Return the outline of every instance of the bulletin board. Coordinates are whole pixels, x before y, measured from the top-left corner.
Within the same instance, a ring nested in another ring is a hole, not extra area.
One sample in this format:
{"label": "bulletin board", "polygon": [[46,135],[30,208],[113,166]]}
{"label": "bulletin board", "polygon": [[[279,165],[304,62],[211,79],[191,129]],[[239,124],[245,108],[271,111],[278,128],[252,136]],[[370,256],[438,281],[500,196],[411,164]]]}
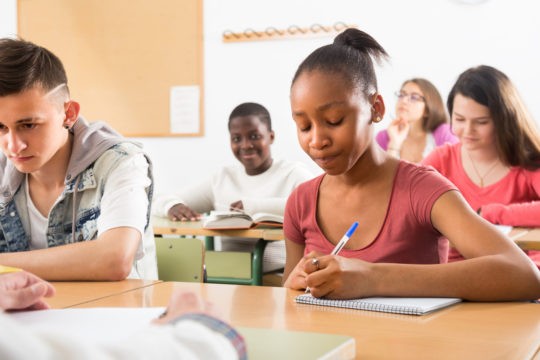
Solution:
{"label": "bulletin board", "polygon": [[[62,60],[66,69],[72,98],[81,104],[81,115],[91,121],[105,121],[125,136],[136,137],[181,136],[203,136],[203,43],[202,0],[18,0],[18,35],[22,38],[48,48]],[[176,115],[171,122],[170,111],[175,111]]]}

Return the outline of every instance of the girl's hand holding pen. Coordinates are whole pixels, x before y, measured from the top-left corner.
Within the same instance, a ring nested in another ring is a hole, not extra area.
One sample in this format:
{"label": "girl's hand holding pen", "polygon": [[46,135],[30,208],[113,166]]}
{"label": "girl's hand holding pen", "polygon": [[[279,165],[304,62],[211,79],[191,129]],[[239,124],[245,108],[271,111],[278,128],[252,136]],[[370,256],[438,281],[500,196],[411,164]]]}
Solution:
{"label": "girl's hand holding pen", "polygon": [[305,270],[306,265],[311,262],[314,257],[322,254],[312,252],[304,257],[300,259],[300,260],[295,267],[291,272],[289,276],[283,285],[285,287],[297,290],[302,290],[306,289],[306,278],[308,274]]}
{"label": "girl's hand holding pen", "polygon": [[311,294],[315,297],[323,297],[331,299],[347,299],[371,296],[373,295],[374,285],[373,277],[369,276],[373,264],[361,260],[342,257],[338,255],[327,255],[323,256],[317,256],[317,262],[309,261],[304,262],[304,270],[307,275],[305,279],[306,286],[309,287]]}

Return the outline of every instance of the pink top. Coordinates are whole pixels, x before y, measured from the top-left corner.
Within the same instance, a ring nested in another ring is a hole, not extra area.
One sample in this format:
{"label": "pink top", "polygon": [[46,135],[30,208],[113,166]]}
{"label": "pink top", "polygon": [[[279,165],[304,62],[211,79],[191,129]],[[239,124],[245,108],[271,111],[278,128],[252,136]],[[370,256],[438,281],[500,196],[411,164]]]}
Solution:
{"label": "pink top", "polygon": [[[450,143],[453,144],[458,142],[459,140],[451,131],[450,125],[447,123],[442,123],[431,133],[427,134],[432,136],[433,140],[431,144],[430,137],[426,142],[426,146],[423,153],[426,157],[433,149],[446,143]],[[390,139],[387,130],[382,130],[377,133],[376,138],[375,138],[377,142],[384,150],[388,150],[388,146]]]}
{"label": "pink top", "polygon": [[[474,210],[481,208],[481,215],[487,220],[495,224],[536,227],[540,226],[540,169],[535,171],[528,170],[518,167],[512,167],[507,175],[496,183],[485,187],[479,187],[465,173],[461,159],[461,143],[451,145],[445,145],[438,148],[422,161],[422,164],[432,166],[456,185],[460,190],[464,197]],[[450,254],[451,260],[462,259],[456,250],[452,249]],[[538,254],[530,253],[531,257],[535,258]]]}
{"label": "pink top", "polygon": [[461,143],[451,145],[445,145],[438,148],[422,161],[422,164],[432,166],[456,185],[462,193],[464,197],[474,210],[481,208],[481,213],[484,218],[492,223],[516,226],[527,226],[536,227],[540,226],[540,169],[535,171],[528,170],[518,167],[512,167],[507,175],[496,183],[485,187],[479,187],[465,173],[461,159]]}
{"label": "pink top", "polygon": [[[445,192],[457,189],[451,183],[433,170],[410,163],[401,161],[396,174],[386,217],[379,233],[373,242],[364,248],[358,249],[344,249],[340,252],[341,256],[360,259],[371,262],[381,262],[427,264],[445,262],[448,249],[446,242],[439,251],[439,239],[445,240],[438,231],[433,228],[431,221],[431,211],[434,203]],[[323,234],[316,221],[316,211],[319,188],[324,174],[300,185],[290,194],[285,211],[284,228],[285,237],[294,242],[305,246],[304,254],[314,251],[329,254],[334,246]],[[359,225],[357,233],[362,233],[362,217],[360,213],[358,217]]]}

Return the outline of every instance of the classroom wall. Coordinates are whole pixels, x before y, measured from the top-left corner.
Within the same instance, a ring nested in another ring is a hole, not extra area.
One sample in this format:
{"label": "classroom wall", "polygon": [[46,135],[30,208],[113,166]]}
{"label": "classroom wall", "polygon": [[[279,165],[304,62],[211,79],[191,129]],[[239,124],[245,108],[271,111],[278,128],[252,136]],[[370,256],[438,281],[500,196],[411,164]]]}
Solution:
{"label": "classroom wall", "polygon": [[0,0],[0,37],[10,36],[14,36],[17,32],[16,19],[17,21],[17,0]]}
{"label": "classroom wall", "polygon": [[[458,74],[469,67],[481,64],[488,64],[499,68],[513,79],[534,116],[540,123],[540,103],[536,100],[540,92],[540,32],[535,2],[526,0],[485,0],[479,5],[466,5],[461,0],[382,0],[376,1],[354,0],[275,0],[271,1],[215,0],[204,0],[205,137],[196,138],[139,138],[153,158],[157,192],[169,192],[211,175],[216,168],[236,161],[230,152],[226,125],[229,113],[239,102],[252,101],[263,103],[270,110],[277,137],[272,150],[275,157],[283,157],[306,162],[315,172],[319,171],[301,151],[298,145],[288,103],[290,80],[296,68],[303,58],[318,46],[331,42],[332,37],[251,42],[223,43],[221,37],[224,30],[239,32],[249,28],[261,30],[271,26],[281,29],[294,25],[308,27],[316,23],[331,25],[338,21],[355,24],[375,37],[391,55],[391,62],[379,69],[379,86],[387,104],[388,115],[394,114],[394,94],[404,79],[417,76],[426,77],[435,83],[445,97]],[[0,0],[0,35],[12,34],[15,28],[16,0]],[[391,116],[386,116],[378,128],[386,126]]]}

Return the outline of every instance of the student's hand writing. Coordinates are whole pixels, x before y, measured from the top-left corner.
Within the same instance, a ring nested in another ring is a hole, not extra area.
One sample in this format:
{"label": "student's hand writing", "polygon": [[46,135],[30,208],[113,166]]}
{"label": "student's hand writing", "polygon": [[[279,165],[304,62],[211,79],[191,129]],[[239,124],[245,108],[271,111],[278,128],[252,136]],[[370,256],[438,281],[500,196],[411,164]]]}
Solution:
{"label": "student's hand writing", "polygon": [[306,289],[306,278],[308,274],[305,270],[306,264],[310,263],[312,259],[322,254],[320,254],[315,252],[311,252],[311,253],[301,258],[295,267],[291,272],[288,277],[283,286],[289,288],[296,290],[302,290]]}
{"label": "student's hand writing", "polygon": [[310,261],[305,262],[304,269],[307,275],[305,280],[307,285],[310,289],[311,294],[316,297],[325,297],[331,299],[347,299],[371,296],[374,294],[375,285],[371,276],[369,275],[372,264],[358,259],[351,259],[335,255],[318,256],[318,267]]}
{"label": "student's hand writing", "polygon": [[25,271],[18,271],[0,275],[0,309],[7,310],[35,310],[48,309],[49,307],[43,299],[45,297],[52,297],[55,293],[55,289],[51,284],[32,274]]}
{"label": "student's hand writing", "polygon": [[183,204],[176,204],[168,210],[168,218],[173,221],[195,221],[200,220],[201,214],[197,213],[187,206]]}
{"label": "student's hand writing", "polygon": [[388,148],[400,151],[407,136],[410,128],[410,124],[407,121],[400,118],[395,118],[391,123],[387,129],[387,131],[389,138]]}
{"label": "student's hand writing", "polygon": [[243,204],[241,200],[234,202],[230,204],[230,210],[244,210]]}
{"label": "student's hand writing", "polygon": [[165,324],[185,314],[192,313],[201,313],[218,318],[221,317],[211,303],[204,301],[201,297],[194,293],[175,290],[172,295],[166,310],[166,315],[154,320],[153,323],[158,324]]}

